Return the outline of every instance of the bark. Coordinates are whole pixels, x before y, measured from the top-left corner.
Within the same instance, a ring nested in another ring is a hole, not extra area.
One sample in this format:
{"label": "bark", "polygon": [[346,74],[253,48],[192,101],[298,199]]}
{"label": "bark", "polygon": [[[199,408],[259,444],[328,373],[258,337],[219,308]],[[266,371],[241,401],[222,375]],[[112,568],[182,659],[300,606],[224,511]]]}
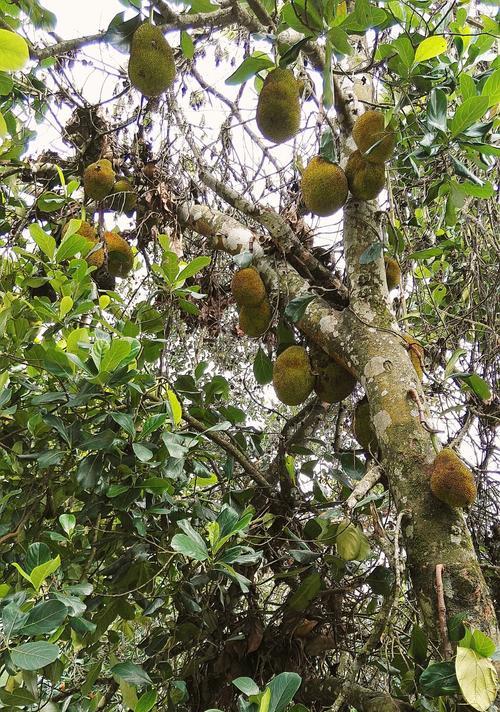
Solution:
{"label": "bark", "polygon": [[345,696],[345,701],[359,712],[411,712],[414,708],[407,703],[396,699],[385,693],[369,689],[354,683],[347,683],[343,678],[331,676],[326,678],[310,679],[304,682],[299,691],[298,698],[306,704],[317,703],[326,706],[330,706],[334,698],[342,691]]}

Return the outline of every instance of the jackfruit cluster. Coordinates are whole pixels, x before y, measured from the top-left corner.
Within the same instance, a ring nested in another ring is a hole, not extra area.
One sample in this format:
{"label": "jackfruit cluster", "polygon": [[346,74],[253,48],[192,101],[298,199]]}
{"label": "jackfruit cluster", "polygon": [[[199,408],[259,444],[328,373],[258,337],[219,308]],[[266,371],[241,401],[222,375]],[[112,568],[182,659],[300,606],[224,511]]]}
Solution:
{"label": "jackfruit cluster", "polygon": [[103,238],[107,253],[107,271],[114,277],[124,277],[132,270],[134,260],[132,251],[128,242],[117,233],[108,231],[104,233]]}
{"label": "jackfruit cluster", "polygon": [[110,209],[127,213],[128,213],[134,210],[137,202],[137,194],[131,182],[126,178],[122,177],[115,180],[109,199]]}
{"label": "jackfruit cluster", "polygon": [[358,150],[354,151],[349,158],[345,169],[350,191],[355,199],[365,201],[375,199],[384,187],[385,181],[385,169],[384,164],[392,156],[395,146],[396,139],[394,131],[385,125],[384,115],[380,111],[370,110],[359,116],[353,126],[352,135]]}
{"label": "jackfruit cluster", "polygon": [[397,261],[397,260],[385,254],[384,258],[386,279],[387,285],[389,291],[399,286],[401,281],[401,270]]}
{"label": "jackfruit cluster", "polygon": [[234,275],[231,284],[231,292],[236,302],[239,307],[256,307],[266,298],[266,291],[265,286],[257,270],[251,267],[236,271]]}
{"label": "jackfruit cluster", "polygon": [[311,350],[311,359],[313,370],[315,374],[315,381],[314,390],[322,402],[331,403],[339,402],[345,399],[353,392],[356,382],[356,378],[339,363],[331,358],[323,351],[315,348]]}
{"label": "jackfruit cluster", "polygon": [[385,182],[385,169],[384,164],[378,164],[369,162],[358,149],[350,155],[345,169],[345,173],[350,191],[354,198],[365,201],[375,199],[383,189]]}
{"label": "jackfruit cluster", "polygon": [[[82,220],[80,226],[75,233],[85,237],[90,247],[96,246],[99,242],[95,228],[90,223]],[[86,260],[89,265],[99,268],[104,264],[105,254],[103,249],[100,248],[87,255]],[[69,223],[68,223],[62,227],[62,238],[65,235],[69,227]]]}
{"label": "jackfruit cluster", "polygon": [[404,339],[408,345],[408,350],[411,362],[415,370],[420,381],[423,381],[424,365],[424,348],[409,334],[403,334]]}
{"label": "jackfruit cluster", "polygon": [[115,173],[109,160],[105,159],[100,159],[85,168],[83,176],[84,187],[87,197],[99,201],[104,199],[112,191],[115,180]]}
{"label": "jackfruit cluster", "polygon": [[172,50],[159,27],[152,25],[148,21],[139,26],[132,37],[128,70],[129,79],[134,87],[146,97],[155,97],[161,95],[170,87],[175,78],[175,63]]}
{"label": "jackfruit cluster", "polygon": [[257,126],[264,137],[275,144],[283,143],[296,135],[300,127],[300,85],[289,68],[276,68],[266,76],[258,100],[256,115]]}
{"label": "jackfruit cluster", "polygon": [[364,450],[373,454],[376,454],[379,448],[376,433],[371,421],[369,403],[365,396],[356,406],[354,413],[354,419],[353,428],[356,439]]}
{"label": "jackfruit cluster", "polygon": [[430,482],[431,490],[435,497],[452,507],[463,508],[473,503],[477,494],[477,490],[472,472],[450,448],[443,448],[436,457],[432,466]]}
{"label": "jackfruit cluster", "polygon": [[239,327],[242,332],[249,336],[257,338],[263,335],[269,327],[271,320],[271,307],[264,284],[257,270],[251,267],[238,270],[233,277],[231,284],[231,291],[239,310]]}
{"label": "jackfruit cluster", "polygon": [[385,127],[385,120],[384,116],[381,112],[374,110],[369,110],[357,118],[352,131],[352,135],[357,147],[366,160],[375,164],[380,164],[385,162],[390,159],[394,151],[396,140],[394,131],[388,127]]}
{"label": "jackfruit cluster", "polygon": [[306,350],[300,346],[290,346],[277,357],[273,369],[273,385],[276,395],[281,402],[288,406],[299,405],[305,401],[312,392],[314,385],[314,378],[309,357]]}
{"label": "jackfruit cluster", "polygon": [[310,211],[319,216],[327,216],[331,215],[341,208],[347,200],[348,192],[348,183],[344,171],[338,165],[331,163],[320,156],[316,156],[309,162],[302,175],[301,186],[303,199],[306,206]]}

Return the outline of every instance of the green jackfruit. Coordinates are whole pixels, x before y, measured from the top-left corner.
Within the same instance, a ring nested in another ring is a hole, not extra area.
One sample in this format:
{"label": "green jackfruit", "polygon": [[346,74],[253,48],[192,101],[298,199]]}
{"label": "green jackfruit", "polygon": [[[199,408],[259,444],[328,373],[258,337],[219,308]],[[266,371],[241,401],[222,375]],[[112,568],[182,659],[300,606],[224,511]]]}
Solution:
{"label": "green jackfruit", "polygon": [[314,389],[319,398],[324,402],[329,403],[334,403],[342,401],[351,394],[354,389],[356,382],[356,378],[339,363],[330,357],[321,349],[315,348],[311,350],[311,362],[316,376]]}
{"label": "green jackfruit", "polygon": [[304,402],[308,397],[312,391],[314,386],[314,376],[312,372],[311,365],[307,352],[302,346],[290,346],[278,356],[273,368],[273,386],[278,399],[283,403],[287,405],[298,405]]}
{"label": "green jackfruit", "polygon": [[85,192],[88,197],[95,200],[103,200],[112,190],[115,180],[115,173],[109,160],[105,159],[101,159],[96,162],[91,164],[85,168],[83,178]]}
{"label": "green jackfruit", "polygon": [[394,131],[388,127],[384,126],[385,121],[384,116],[380,111],[370,110],[358,117],[353,127],[352,134],[357,147],[367,160],[374,163],[382,163],[388,160],[392,156],[396,143],[396,139]]}
{"label": "green jackfruit", "polygon": [[268,299],[266,297],[261,303],[254,307],[248,306],[242,306],[239,313],[239,328],[247,335],[251,337],[257,338],[263,335],[269,327],[271,322],[271,307]]}
{"label": "green jackfruit", "polygon": [[160,28],[146,21],[137,29],[132,38],[128,70],[129,77],[132,85],[146,97],[155,97],[161,95],[171,86],[175,77],[175,65],[173,53]]}
{"label": "green jackfruit", "polygon": [[410,359],[420,381],[423,381],[424,365],[424,350],[420,344],[409,334],[403,334],[403,339],[407,342]]}
{"label": "green jackfruit", "polygon": [[113,232],[104,232],[104,242],[106,246],[108,258],[107,265],[107,271],[114,277],[124,277],[129,273],[133,266],[133,254],[129,243],[122,237],[118,234]]}
{"label": "green jackfruit", "polygon": [[231,292],[236,302],[239,307],[257,307],[266,297],[266,290],[263,282],[259,274],[255,269],[250,267],[239,270],[234,275],[231,284]]}
{"label": "green jackfruit", "polygon": [[303,172],[301,186],[304,203],[311,212],[319,216],[330,216],[343,206],[348,196],[348,185],[345,173],[338,165],[331,163],[319,156],[315,156],[309,163]]}
{"label": "green jackfruit", "polygon": [[265,78],[258,100],[256,115],[257,126],[264,137],[276,144],[283,143],[296,135],[300,127],[300,110],[299,85],[290,69],[277,68],[271,71]]}
{"label": "green jackfruit", "polygon": [[[97,245],[99,242],[95,228],[86,221],[81,221],[81,224],[77,231],[78,234],[86,238],[91,246]],[[102,267],[105,257],[104,250],[101,248],[87,255],[86,260],[89,265],[95,266],[98,268]],[[63,226],[62,237],[65,235],[69,227],[69,223]]]}
{"label": "green jackfruit", "polygon": [[137,201],[137,194],[131,182],[125,178],[118,178],[115,182],[113,186],[111,195],[109,197],[111,209],[127,213],[131,211],[135,208]]}
{"label": "green jackfruit", "polygon": [[365,396],[356,406],[354,413],[354,422],[353,427],[355,437],[363,449],[374,454],[378,451],[378,443],[376,434],[370,418],[370,412],[368,400]]}
{"label": "green jackfruit", "polygon": [[385,169],[383,164],[371,163],[365,159],[358,149],[350,155],[345,169],[345,173],[351,194],[358,200],[371,200],[377,197],[383,188],[385,183]]}
{"label": "green jackfruit", "polygon": [[452,507],[464,507],[473,503],[477,494],[476,486],[472,472],[450,448],[445,448],[439,452],[433,463],[430,482],[431,490],[435,497]]}
{"label": "green jackfruit", "polygon": [[387,286],[389,291],[399,286],[401,281],[401,270],[397,261],[397,260],[387,255],[384,256],[386,278]]}

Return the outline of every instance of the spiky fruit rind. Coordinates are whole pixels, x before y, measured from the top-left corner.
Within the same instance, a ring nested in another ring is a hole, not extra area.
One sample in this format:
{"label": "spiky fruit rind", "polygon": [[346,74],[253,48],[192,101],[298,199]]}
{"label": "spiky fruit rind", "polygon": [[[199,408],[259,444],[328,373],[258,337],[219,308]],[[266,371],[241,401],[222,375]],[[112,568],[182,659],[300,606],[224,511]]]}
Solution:
{"label": "spiky fruit rind", "polygon": [[135,208],[137,201],[137,194],[131,182],[125,178],[118,178],[114,183],[111,196],[110,205],[113,210],[121,211],[126,213],[131,211]]}
{"label": "spiky fruit rind", "polygon": [[312,391],[314,386],[314,378],[309,357],[306,350],[300,346],[290,346],[278,356],[273,368],[273,386],[278,399],[283,403],[290,406],[301,404],[306,400]]}
{"label": "spiky fruit rind", "polygon": [[403,339],[407,342],[410,359],[420,381],[422,381],[424,372],[423,370],[424,350],[422,346],[409,334],[403,334]]}
{"label": "spiky fruit rind", "polygon": [[386,279],[388,290],[390,291],[394,289],[400,285],[401,277],[401,270],[397,261],[397,260],[385,254],[384,258]]}
{"label": "spiky fruit rind", "polygon": [[[78,234],[86,238],[91,247],[99,243],[95,228],[90,223],[82,220],[80,226],[77,231]],[[105,255],[104,250],[101,248],[85,256],[86,260],[89,265],[99,268],[104,264]],[[66,223],[62,229],[62,236],[64,236],[69,227],[69,223]]]}
{"label": "spiky fruit rind", "polygon": [[271,71],[267,76],[259,95],[256,114],[257,125],[263,137],[276,144],[280,144],[294,137],[300,128],[300,87],[291,70],[278,68]]}
{"label": "spiky fruit rind", "polygon": [[175,76],[175,63],[172,50],[159,27],[153,25],[146,21],[137,29],[132,38],[128,72],[129,78],[133,86],[145,96],[152,97],[158,96],[165,92],[173,83]]}
{"label": "spiky fruit rind", "polygon": [[371,421],[369,404],[367,399],[363,398],[356,406],[354,413],[354,422],[353,426],[355,437],[363,449],[374,454],[378,451],[378,443],[375,431]]}
{"label": "spiky fruit rind", "polygon": [[356,382],[356,378],[339,363],[331,358],[320,349],[315,349],[311,353],[311,360],[314,371],[316,375],[314,389],[319,398],[324,402],[329,403],[334,403],[342,401],[350,395],[354,389]]}
{"label": "spiky fruit rind", "polygon": [[261,303],[254,307],[246,306],[241,307],[239,314],[239,328],[249,337],[257,338],[263,335],[269,327],[271,322],[271,305],[266,297]]}
{"label": "spiky fruit rind", "polygon": [[370,110],[359,116],[353,126],[352,135],[358,148],[368,161],[375,163],[382,163],[388,160],[393,154],[396,142],[395,132],[389,128],[384,126],[385,121],[384,116],[380,111]]}
{"label": "spiky fruit rind", "polygon": [[341,208],[347,200],[348,192],[348,185],[345,173],[340,166],[331,163],[319,156],[314,156],[306,167],[302,175],[301,186],[304,203],[311,212],[319,216],[327,216],[331,215]]}
{"label": "spiky fruit rind", "polygon": [[122,237],[118,234],[113,232],[104,232],[104,240],[107,250],[107,269],[110,275],[114,277],[124,277],[129,273],[133,266],[133,254],[129,243]]}
{"label": "spiky fruit rind", "polygon": [[235,273],[232,279],[231,286],[231,292],[238,306],[257,307],[266,297],[266,290],[263,282],[258,272],[253,267],[248,267],[240,270]]}
{"label": "spiky fruit rind", "polygon": [[354,198],[365,201],[374,199],[379,195],[385,184],[385,169],[383,164],[371,163],[365,159],[358,149],[350,155],[345,168],[345,173],[350,191]]}
{"label": "spiky fruit rind", "polygon": [[445,448],[439,452],[433,463],[430,481],[431,490],[435,497],[452,507],[465,507],[473,503],[477,494],[477,490],[472,472],[450,448]]}
{"label": "spiky fruit rind", "polygon": [[115,180],[115,173],[109,160],[105,159],[101,159],[86,167],[83,178],[85,192],[88,197],[95,200],[102,200],[112,191]]}

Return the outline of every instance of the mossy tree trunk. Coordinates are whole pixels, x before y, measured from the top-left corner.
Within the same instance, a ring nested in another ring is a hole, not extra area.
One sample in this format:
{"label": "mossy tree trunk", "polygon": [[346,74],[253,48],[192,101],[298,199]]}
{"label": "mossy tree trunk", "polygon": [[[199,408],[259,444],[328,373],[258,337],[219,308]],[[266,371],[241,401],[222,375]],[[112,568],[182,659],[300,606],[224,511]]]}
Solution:
{"label": "mossy tree trunk", "polygon": [[[348,368],[358,377],[366,392],[381,451],[381,460],[398,513],[403,513],[402,528],[410,577],[428,633],[435,641],[438,635],[438,601],[436,591],[436,565],[444,566],[443,583],[448,617],[456,613],[465,613],[470,626],[480,628],[498,642],[498,628],[491,596],[481,571],[463,513],[440,502],[432,495],[429,485],[429,468],[436,454],[428,427],[425,399],[419,379],[411,363],[406,344],[391,312],[386,285],[383,254],[374,250],[374,244],[382,242],[376,204],[349,200],[344,209],[344,244],[349,282],[350,303],[346,309],[337,310],[320,297],[310,303],[303,317],[297,325],[308,341],[313,342],[332,354],[342,356]],[[183,223],[211,239],[211,246],[233,254],[252,249],[255,256],[255,263],[273,294],[279,293],[280,310],[296,296],[311,292],[311,285],[284,259],[273,254],[272,260],[267,260],[262,248],[263,238],[230,217],[205,207],[184,205],[179,213]],[[369,248],[376,256],[370,261],[366,260]]]}

